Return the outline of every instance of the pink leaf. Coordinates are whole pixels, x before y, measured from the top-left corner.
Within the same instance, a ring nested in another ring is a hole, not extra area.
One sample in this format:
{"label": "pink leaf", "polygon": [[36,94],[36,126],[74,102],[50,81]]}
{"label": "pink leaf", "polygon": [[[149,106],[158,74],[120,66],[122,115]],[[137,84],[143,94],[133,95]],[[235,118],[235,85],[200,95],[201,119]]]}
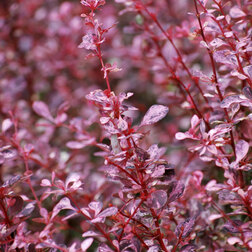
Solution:
{"label": "pink leaf", "polygon": [[70,141],[66,143],[66,146],[71,149],[81,149],[85,147],[87,145],[85,143],[76,141]]}
{"label": "pink leaf", "polygon": [[239,18],[247,16],[245,15],[247,14],[243,12],[238,6],[235,6],[231,8],[229,13],[232,18]]}
{"label": "pink leaf", "polygon": [[13,124],[11,120],[8,118],[4,120],[3,119],[2,126],[2,132],[4,132],[8,130]]}
{"label": "pink leaf", "polygon": [[243,74],[239,73],[237,70],[233,70],[232,72],[231,70],[231,75],[234,76],[238,77],[239,79],[244,80],[248,78],[248,77]]}
{"label": "pink leaf", "polygon": [[208,219],[210,222],[213,222],[214,220],[224,217],[220,214],[213,214],[209,216]]}
{"label": "pink leaf", "polygon": [[244,71],[250,78],[251,80],[252,78],[252,65],[247,65],[249,66],[244,67]]}
{"label": "pink leaf", "polygon": [[86,238],[84,237],[92,237],[101,236],[99,234],[93,231],[88,231],[84,233],[83,232],[82,237]]}
{"label": "pink leaf", "polygon": [[51,218],[52,220],[61,210],[66,209],[70,209],[74,211],[76,210],[73,208],[69,199],[65,197],[66,198],[62,198],[54,208],[53,211]]}
{"label": "pink leaf", "polygon": [[223,39],[218,38],[213,39],[210,43],[210,45],[217,48],[221,46],[226,44],[227,43],[222,40]]}
{"label": "pink leaf", "polygon": [[101,244],[100,244],[97,251],[100,252],[112,252],[115,250],[113,250],[108,247],[109,246],[104,243],[103,243]]}
{"label": "pink leaf", "polygon": [[75,190],[79,188],[81,185],[82,184],[80,180],[80,175],[74,172],[73,172],[71,173],[70,173],[68,177],[67,176],[65,184],[67,189],[75,189]]}
{"label": "pink leaf", "polygon": [[128,123],[120,117],[118,121],[118,125],[117,123],[118,129],[120,129],[122,131],[129,129],[128,128]]}
{"label": "pink leaf", "polygon": [[47,179],[42,179],[41,184],[39,185],[46,187],[47,186],[51,186],[51,182]]}
{"label": "pink leaf", "polygon": [[188,244],[184,245],[182,248],[181,246],[180,252],[192,252],[196,251],[198,247],[194,244]]}
{"label": "pink leaf", "polygon": [[82,48],[84,48],[88,50],[95,50],[96,48],[96,46],[94,42],[94,38],[92,34],[88,34],[82,37],[82,41],[80,45],[77,47]]}
{"label": "pink leaf", "polygon": [[235,103],[239,103],[245,100],[239,96],[241,95],[230,95],[223,99],[220,105],[223,108],[229,108],[231,104]]}
{"label": "pink leaf", "polygon": [[115,207],[112,207],[108,208],[104,210],[100,213],[99,213],[97,217],[99,218],[103,218],[114,215],[117,213],[118,209]]}
{"label": "pink leaf", "polygon": [[178,140],[183,140],[188,138],[192,138],[191,135],[186,132],[187,133],[178,132],[175,134],[175,138]]}
{"label": "pink leaf", "polygon": [[239,227],[243,224],[243,222],[239,220],[234,220],[230,221],[227,221],[222,227],[222,229],[230,233],[240,233]]}
{"label": "pink leaf", "polygon": [[81,247],[82,251],[86,251],[92,244],[94,239],[92,238],[88,238],[86,239],[81,243]]}
{"label": "pink leaf", "polygon": [[239,140],[235,147],[236,153],[236,163],[238,163],[245,157],[248,152],[249,148],[249,144],[245,141],[244,140],[240,140],[240,142]]}
{"label": "pink leaf", "polygon": [[40,209],[40,214],[43,218],[47,220],[48,216],[48,212],[47,209],[43,208]]}
{"label": "pink leaf", "polygon": [[21,178],[21,176],[19,175],[15,175],[17,176],[12,177],[3,184],[2,187],[10,187],[17,183]]}
{"label": "pink leaf", "polygon": [[40,101],[35,101],[32,106],[33,110],[39,115],[43,117],[52,122],[54,121],[54,119],[51,114],[48,107],[44,102]]}
{"label": "pink leaf", "polygon": [[94,211],[95,213],[95,217],[102,209],[103,204],[101,202],[97,202],[93,201],[94,202],[89,203],[88,207]]}
{"label": "pink leaf", "polygon": [[95,142],[95,138],[93,137],[88,137],[84,140],[76,141],[70,141],[66,143],[66,146],[71,149],[81,149],[87,146],[91,145]]}
{"label": "pink leaf", "polygon": [[233,245],[237,243],[241,245],[243,244],[242,240],[240,238],[236,237],[231,237],[227,239],[227,242],[231,245]]}
{"label": "pink leaf", "polygon": [[207,6],[206,5],[208,1],[209,0],[199,0],[203,6]]}
{"label": "pink leaf", "polygon": [[199,124],[200,120],[197,115],[194,115],[191,119],[191,128],[193,128],[193,129]]}
{"label": "pink leaf", "polygon": [[161,148],[159,149],[157,144],[153,144],[147,151],[150,156],[150,159],[157,159],[155,160],[159,159],[162,154],[164,154],[165,150],[161,149]]}
{"label": "pink leaf", "polygon": [[142,121],[140,126],[153,124],[164,118],[167,114],[169,110],[168,107],[161,105],[152,105],[147,112],[144,117]]}
{"label": "pink leaf", "polygon": [[234,54],[233,55],[230,51],[226,50],[223,50],[219,51],[215,51],[214,54],[214,58],[216,61],[217,62],[227,65],[233,68],[238,66],[238,62]]}
{"label": "pink leaf", "polygon": [[158,191],[154,191],[151,195],[151,196],[148,200],[149,206],[155,209],[159,209],[163,207],[163,205],[164,207],[167,201],[167,193],[163,190],[156,190]]}

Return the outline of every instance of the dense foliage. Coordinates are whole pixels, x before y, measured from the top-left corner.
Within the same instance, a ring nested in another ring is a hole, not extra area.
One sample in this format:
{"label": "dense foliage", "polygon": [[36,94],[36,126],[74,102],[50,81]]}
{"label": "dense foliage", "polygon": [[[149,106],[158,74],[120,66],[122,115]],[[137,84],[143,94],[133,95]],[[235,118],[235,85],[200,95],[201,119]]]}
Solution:
{"label": "dense foliage", "polygon": [[1,0],[0,5],[0,219],[0,251],[93,251],[106,252],[115,251],[182,252],[205,251],[252,251],[252,246],[252,150],[252,3],[248,0],[113,0],[83,0],[79,1],[41,0]]}

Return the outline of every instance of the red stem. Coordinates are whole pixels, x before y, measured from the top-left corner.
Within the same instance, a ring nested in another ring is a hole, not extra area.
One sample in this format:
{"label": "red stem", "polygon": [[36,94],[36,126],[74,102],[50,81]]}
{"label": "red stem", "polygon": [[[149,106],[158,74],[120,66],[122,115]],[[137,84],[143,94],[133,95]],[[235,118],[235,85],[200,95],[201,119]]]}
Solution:
{"label": "red stem", "polygon": [[[115,250],[119,252],[118,248],[113,244],[113,242],[109,236],[109,234],[104,231],[99,225],[100,224],[94,223],[93,223],[97,229],[98,229],[111,245]],[[71,200],[78,210],[79,213],[83,215],[86,219],[91,220],[93,219],[91,218],[85,214],[83,212],[80,207],[79,207],[77,202],[75,200],[71,195],[72,194],[66,194],[67,197]]]}
{"label": "red stem", "polygon": [[208,105],[211,110],[212,110],[211,106],[210,106],[207,98],[205,97],[203,92],[198,82],[193,77],[189,69],[184,62],[180,52],[176,46],[173,40],[170,35],[166,32],[158,20],[154,15],[150,13],[146,6],[145,6],[143,2],[142,5],[144,9],[149,16],[154,22],[158,27],[163,34],[171,44],[174,49],[175,50],[178,57],[179,61],[187,73],[190,78],[195,84],[199,90],[203,98]]}

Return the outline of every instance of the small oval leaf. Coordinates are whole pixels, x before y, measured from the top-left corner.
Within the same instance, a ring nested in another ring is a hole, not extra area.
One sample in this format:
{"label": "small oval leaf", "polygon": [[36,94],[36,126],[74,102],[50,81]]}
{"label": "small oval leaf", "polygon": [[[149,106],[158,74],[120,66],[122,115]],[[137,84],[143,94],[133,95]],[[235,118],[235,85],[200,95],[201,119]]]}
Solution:
{"label": "small oval leaf", "polygon": [[146,113],[140,125],[140,126],[153,124],[159,121],[164,118],[167,114],[169,110],[168,107],[161,105],[152,105]]}
{"label": "small oval leaf", "polygon": [[112,207],[108,208],[104,210],[99,214],[98,215],[97,217],[99,218],[103,218],[114,215],[117,213],[118,209],[115,207]]}
{"label": "small oval leaf", "polygon": [[44,102],[40,101],[35,101],[32,106],[33,110],[39,115],[47,119],[48,120],[53,122],[54,120],[54,119],[51,114],[48,107]]}

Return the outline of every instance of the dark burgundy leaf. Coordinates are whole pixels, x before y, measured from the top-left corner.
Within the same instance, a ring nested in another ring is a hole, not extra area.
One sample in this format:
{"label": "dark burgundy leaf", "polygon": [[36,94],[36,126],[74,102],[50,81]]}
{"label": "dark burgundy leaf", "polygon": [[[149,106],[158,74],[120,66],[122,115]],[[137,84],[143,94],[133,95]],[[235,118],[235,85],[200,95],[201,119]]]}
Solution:
{"label": "dark burgundy leaf", "polygon": [[36,252],[36,248],[35,244],[29,244],[28,248],[28,252]]}
{"label": "dark burgundy leaf", "polygon": [[249,86],[245,87],[244,87],[242,91],[243,91],[243,93],[248,99],[252,100],[252,91],[251,87],[247,87]]}
{"label": "dark burgundy leaf", "polygon": [[144,150],[138,147],[135,147],[135,151],[138,158],[140,162],[144,162],[145,160],[149,159],[150,155]]}
{"label": "dark burgundy leaf", "polygon": [[173,182],[169,185],[170,187],[168,191],[168,195],[169,195],[168,199],[168,203],[170,203],[176,200],[182,196],[185,188],[184,184],[178,181],[175,181]]}
{"label": "dark burgundy leaf", "polygon": [[185,238],[189,236],[193,229],[193,227],[195,223],[195,217],[194,217],[186,219],[184,222],[183,222],[178,225],[175,231],[175,232],[178,238],[179,237]]}
{"label": "dark burgundy leaf", "polygon": [[23,204],[23,200],[20,196],[16,196],[11,199],[12,203],[10,207],[9,208],[10,215],[14,216],[16,214],[22,210]]}
{"label": "dark burgundy leaf", "polygon": [[160,180],[168,180],[172,179],[175,175],[175,166],[172,164],[167,163],[163,165],[165,166],[165,172],[163,178]]}

